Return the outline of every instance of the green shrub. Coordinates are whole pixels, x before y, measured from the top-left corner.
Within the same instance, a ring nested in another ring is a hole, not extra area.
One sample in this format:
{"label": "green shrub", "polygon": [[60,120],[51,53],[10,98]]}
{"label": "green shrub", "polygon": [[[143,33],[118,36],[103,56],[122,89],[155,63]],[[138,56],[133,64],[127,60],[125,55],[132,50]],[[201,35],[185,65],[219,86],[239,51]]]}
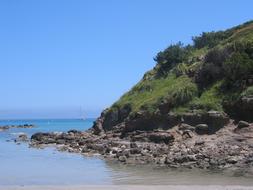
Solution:
{"label": "green shrub", "polygon": [[157,66],[158,70],[158,75],[163,75],[167,74],[169,70],[179,63],[181,63],[185,61],[189,52],[190,51],[188,47],[184,47],[182,43],[180,42],[174,45],[171,45],[161,53],[160,51],[154,59],[158,64]]}
{"label": "green shrub", "polygon": [[230,54],[229,49],[227,48],[221,48],[215,47],[217,48],[214,48],[209,51],[208,52],[205,57],[205,63],[211,63],[217,66],[222,67],[222,63],[227,60]]}
{"label": "green shrub", "polygon": [[230,45],[229,48],[234,52],[238,52],[242,53],[243,52],[249,55],[250,58],[253,59],[253,42],[251,41],[236,41]]}
{"label": "green shrub", "polygon": [[222,79],[223,75],[224,75],[223,68],[219,66],[212,63],[204,63],[202,67],[198,70],[196,77],[196,82],[201,90],[207,88],[215,82],[221,79]]}
{"label": "green shrub", "polygon": [[220,43],[220,41],[221,41],[227,38],[231,35],[231,32],[229,31],[224,31],[226,32],[220,31],[216,32],[204,32],[199,36],[194,37],[192,38],[194,45],[194,47],[200,49],[205,47],[212,48]]}
{"label": "green shrub", "polygon": [[250,75],[253,74],[253,61],[246,52],[236,52],[232,54],[232,56],[225,62],[224,62],[223,66],[227,82],[232,83],[238,80],[241,80],[246,78]]}
{"label": "green shrub", "polygon": [[189,70],[188,66],[184,63],[181,63],[177,65],[173,70],[173,71],[176,75],[177,76],[186,75],[189,71]]}
{"label": "green shrub", "polygon": [[200,67],[197,73],[196,81],[201,89],[206,88],[207,88],[212,84],[221,79],[224,77],[223,63],[228,59],[231,53],[229,49],[230,48],[221,48],[215,47],[207,52],[205,56],[204,62],[202,66],[203,67]]}

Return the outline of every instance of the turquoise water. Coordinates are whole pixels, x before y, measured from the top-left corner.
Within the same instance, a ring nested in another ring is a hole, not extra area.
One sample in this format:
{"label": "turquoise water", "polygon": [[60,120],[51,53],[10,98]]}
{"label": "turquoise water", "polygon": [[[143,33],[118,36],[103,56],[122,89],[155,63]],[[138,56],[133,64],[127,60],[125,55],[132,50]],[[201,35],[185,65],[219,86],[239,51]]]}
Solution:
{"label": "turquoise water", "polygon": [[251,177],[235,177],[230,174],[213,173],[189,170],[185,171],[155,168],[150,166],[129,166],[113,163],[109,163],[97,157],[85,157],[75,154],[59,152],[52,148],[39,149],[29,148],[28,145],[23,143],[18,145],[12,141],[7,143],[7,140],[14,139],[18,134],[23,133],[30,135],[36,132],[61,131],[67,131],[71,129],[84,130],[92,126],[93,119],[85,120],[26,120],[4,121],[0,121],[0,125],[36,124],[36,128],[28,129],[11,129],[4,132],[0,132],[0,186],[11,185],[79,185],[122,184],[157,184],[164,185],[168,184],[172,185],[183,184],[196,184],[217,185],[221,184],[240,185],[253,185],[253,181]]}
{"label": "turquoise water", "polygon": [[33,124],[37,127],[29,129],[11,129],[4,132],[0,132],[0,185],[27,185],[32,184],[36,185],[49,184],[51,185],[56,184],[75,184],[98,183],[109,184],[111,183],[108,178],[109,174],[104,162],[102,160],[95,158],[87,158],[77,155],[57,152],[52,148],[48,148],[41,150],[30,148],[25,144],[17,145],[13,142],[6,142],[6,140],[13,139],[20,133],[24,133],[31,135],[36,132],[63,131],[67,131],[71,129],[84,130],[90,128],[93,122],[92,118],[87,120],[26,120],[4,121],[0,121],[0,125],[6,125]]}
{"label": "turquoise water", "polygon": [[71,129],[81,130],[85,130],[91,127],[93,123],[94,119],[88,119],[84,120],[78,119],[49,119],[45,120],[41,119],[43,120],[0,120],[0,126],[9,125],[16,125],[29,124],[33,124],[37,127],[33,128],[23,129],[18,129],[14,128],[9,130],[5,133],[2,133],[1,138],[4,134],[7,135],[23,132],[30,135],[35,133],[38,132],[50,132],[55,131],[66,132]]}

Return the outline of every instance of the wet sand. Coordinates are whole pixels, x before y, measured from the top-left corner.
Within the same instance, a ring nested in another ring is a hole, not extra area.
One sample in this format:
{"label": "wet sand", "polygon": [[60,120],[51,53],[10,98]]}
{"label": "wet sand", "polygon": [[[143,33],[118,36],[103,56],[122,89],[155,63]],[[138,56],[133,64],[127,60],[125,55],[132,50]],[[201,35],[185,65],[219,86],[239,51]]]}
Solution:
{"label": "wet sand", "polygon": [[155,185],[151,186],[135,185],[134,186],[122,185],[117,186],[115,185],[104,186],[100,185],[102,186],[0,186],[0,190],[204,190],[202,189],[209,190],[253,190],[253,186],[218,186],[212,185],[208,186],[198,185],[190,185],[186,186],[180,185],[173,185],[163,186]]}

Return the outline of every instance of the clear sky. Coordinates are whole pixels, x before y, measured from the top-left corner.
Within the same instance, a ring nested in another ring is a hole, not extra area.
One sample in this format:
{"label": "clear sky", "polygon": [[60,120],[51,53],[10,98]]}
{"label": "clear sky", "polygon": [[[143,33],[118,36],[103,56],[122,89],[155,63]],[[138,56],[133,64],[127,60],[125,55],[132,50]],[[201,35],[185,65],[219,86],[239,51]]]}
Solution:
{"label": "clear sky", "polygon": [[109,106],[138,81],[139,81],[145,72],[154,66],[153,58],[158,51],[162,50],[171,43],[179,41],[190,44],[192,36],[197,35],[203,31],[222,30],[240,24],[253,18],[253,0],[247,0],[108,0],[0,0],[0,87],[1,91],[0,102],[0,119],[19,118],[64,118],[79,117],[84,114],[88,117],[96,117],[102,109]]}

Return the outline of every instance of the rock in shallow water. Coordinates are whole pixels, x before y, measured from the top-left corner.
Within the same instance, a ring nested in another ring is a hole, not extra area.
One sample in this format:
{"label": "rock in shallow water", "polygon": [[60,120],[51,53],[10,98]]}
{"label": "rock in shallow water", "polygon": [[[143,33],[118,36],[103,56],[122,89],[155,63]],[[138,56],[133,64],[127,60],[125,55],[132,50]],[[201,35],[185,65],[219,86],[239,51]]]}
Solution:
{"label": "rock in shallow water", "polygon": [[17,143],[24,142],[28,142],[29,140],[28,136],[26,135],[28,134],[23,133],[21,134],[17,135],[19,136],[13,141]]}

